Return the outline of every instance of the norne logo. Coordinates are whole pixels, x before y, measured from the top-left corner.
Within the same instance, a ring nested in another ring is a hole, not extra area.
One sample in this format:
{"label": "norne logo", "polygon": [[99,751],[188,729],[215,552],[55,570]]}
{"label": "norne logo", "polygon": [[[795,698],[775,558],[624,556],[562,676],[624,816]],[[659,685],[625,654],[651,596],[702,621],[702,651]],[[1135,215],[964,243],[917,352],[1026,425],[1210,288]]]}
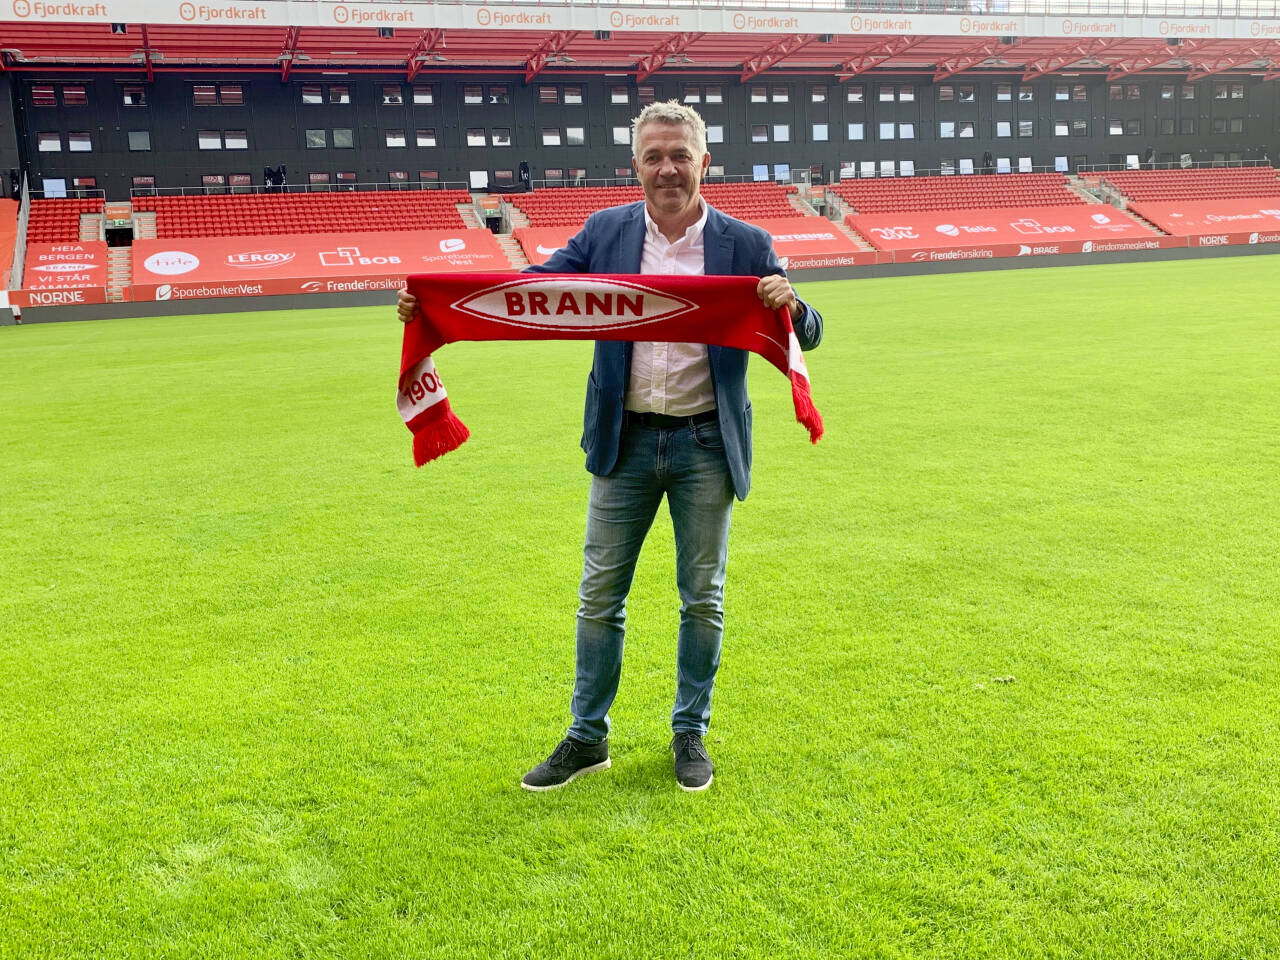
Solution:
{"label": "norne logo", "polygon": [[293,252],[264,251],[251,251],[226,255],[226,265],[233,267],[247,269],[262,269],[289,263],[297,255]]}
{"label": "norne logo", "polygon": [[696,305],[685,299],[631,282],[597,278],[589,279],[556,278],[516,280],[481,290],[452,304],[453,309],[487,320],[535,329],[607,330],[642,325],[679,316],[694,310]]}
{"label": "norne logo", "polygon": [[84,292],[80,290],[64,290],[36,291],[29,291],[29,301],[31,306],[59,305],[85,302],[84,297]]}

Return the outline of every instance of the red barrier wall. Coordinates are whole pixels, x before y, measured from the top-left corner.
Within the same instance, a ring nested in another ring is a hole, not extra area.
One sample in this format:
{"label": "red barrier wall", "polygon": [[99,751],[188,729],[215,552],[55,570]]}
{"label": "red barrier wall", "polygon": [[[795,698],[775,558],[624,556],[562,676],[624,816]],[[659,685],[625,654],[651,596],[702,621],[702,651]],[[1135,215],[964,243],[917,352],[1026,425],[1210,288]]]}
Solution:
{"label": "red barrier wall", "polygon": [[409,273],[510,270],[510,262],[488,230],[468,229],[357,234],[309,234],[293,236],[244,236],[189,239],[143,239],[133,245],[133,296],[135,300],[357,291],[398,288]]}
{"label": "red barrier wall", "polygon": [[[1068,241],[1112,241],[1120,239],[1154,237],[1155,232],[1112,207],[1100,203],[1041,207],[994,208],[941,211],[909,211],[895,214],[849,215],[846,220],[878,249],[892,251],[928,248],[935,246],[989,248],[993,245],[1011,244],[1030,247],[1060,245]],[[1065,249],[1059,252],[1080,252]]]}
{"label": "red barrier wall", "polygon": [[1273,234],[1280,233],[1280,196],[1207,201],[1174,201],[1130,203],[1132,209],[1170,234],[1185,236],[1210,233],[1247,231]]}

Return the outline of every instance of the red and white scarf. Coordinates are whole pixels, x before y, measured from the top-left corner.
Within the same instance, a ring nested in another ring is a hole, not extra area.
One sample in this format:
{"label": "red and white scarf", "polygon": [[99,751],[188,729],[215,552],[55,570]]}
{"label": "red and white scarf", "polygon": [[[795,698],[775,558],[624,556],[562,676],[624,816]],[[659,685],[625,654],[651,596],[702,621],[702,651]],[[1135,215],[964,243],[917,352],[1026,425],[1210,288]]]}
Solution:
{"label": "red and white scarf", "polygon": [[756,292],[757,278],[740,276],[704,276],[470,273],[408,276],[408,291],[418,299],[419,310],[404,328],[397,406],[413,436],[414,462],[419,466],[455,449],[469,437],[469,431],[452,412],[432,355],[443,344],[459,341],[520,340],[587,340],[696,342],[756,352],[789,377],[797,421],[806,427],[814,444],[823,434],[822,418],[812,402],[808,373],[787,308],[772,310],[762,304]]}

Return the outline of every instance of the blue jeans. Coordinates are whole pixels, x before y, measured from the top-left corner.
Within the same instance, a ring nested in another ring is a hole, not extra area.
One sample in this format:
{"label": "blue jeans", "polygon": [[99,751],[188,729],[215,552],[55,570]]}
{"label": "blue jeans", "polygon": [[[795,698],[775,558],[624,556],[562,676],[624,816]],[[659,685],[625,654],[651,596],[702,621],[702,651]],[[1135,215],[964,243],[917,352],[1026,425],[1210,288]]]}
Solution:
{"label": "blue jeans", "polygon": [[618,689],[624,644],[625,606],[639,553],[665,493],[672,518],[676,551],[676,580],[681,602],[677,657],[677,690],[672,716],[672,731],[705,734],[709,723],[712,689],[719,664],[723,629],[723,593],[730,519],[734,496],[718,424],[713,421],[668,429],[628,428],[622,437],[618,461],[610,475],[592,477],[576,635],[576,678],[571,708],[574,719],[568,734],[589,743],[605,739],[610,729],[608,712]]}

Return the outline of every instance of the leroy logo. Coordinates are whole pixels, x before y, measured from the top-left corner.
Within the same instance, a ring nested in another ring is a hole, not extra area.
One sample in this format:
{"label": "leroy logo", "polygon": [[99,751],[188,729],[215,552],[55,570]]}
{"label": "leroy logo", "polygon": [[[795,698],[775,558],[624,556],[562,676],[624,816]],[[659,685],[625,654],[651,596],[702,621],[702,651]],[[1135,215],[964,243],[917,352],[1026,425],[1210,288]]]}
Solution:
{"label": "leroy logo", "polygon": [[465,249],[465,241],[460,238],[449,238],[439,241],[439,248],[442,253],[458,252]]}
{"label": "leroy logo", "polygon": [[262,269],[289,263],[297,255],[293,252],[264,251],[251,251],[226,255],[226,265],[233,267],[245,269]]}
{"label": "leroy logo", "polygon": [[677,317],[696,309],[693,303],[680,297],[630,282],[617,280],[557,278],[517,280],[484,289],[453,303],[452,308],[479,318],[520,327],[549,330],[564,329],[593,331],[637,326]]}
{"label": "leroy logo", "polygon": [[151,273],[163,275],[181,275],[197,269],[200,265],[200,260],[192,254],[182,251],[171,250],[158,252],[146,258],[143,263],[144,268]]}

